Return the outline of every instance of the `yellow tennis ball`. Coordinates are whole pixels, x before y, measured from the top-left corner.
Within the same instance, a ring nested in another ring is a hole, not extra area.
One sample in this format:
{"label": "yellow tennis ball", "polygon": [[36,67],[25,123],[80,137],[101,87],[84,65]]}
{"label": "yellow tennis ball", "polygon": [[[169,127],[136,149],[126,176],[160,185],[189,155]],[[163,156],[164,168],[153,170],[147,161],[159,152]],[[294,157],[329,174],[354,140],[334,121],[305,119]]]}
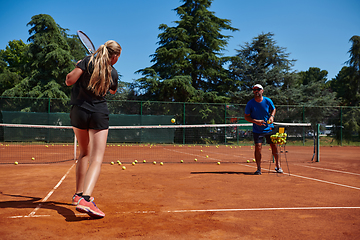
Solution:
{"label": "yellow tennis ball", "polygon": [[247,164],[248,163],[251,161],[247,160]]}
{"label": "yellow tennis ball", "polygon": [[126,170],[126,167],[124,166],[123,165],[122,170]]}
{"label": "yellow tennis ball", "polygon": [[180,162],[183,163],[185,161],[181,160]]}
{"label": "yellow tennis ball", "polygon": [[161,167],[163,164],[163,162],[160,162]]}
{"label": "yellow tennis ball", "polygon": [[114,162],[112,160],[111,165],[114,165]]}
{"label": "yellow tennis ball", "polygon": [[18,162],[17,161],[13,164],[18,165]]}
{"label": "yellow tennis ball", "polygon": [[175,123],[176,120],[173,118],[171,120],[172,123]]}
{"label": "yellow tennis ball", "polygon": [[32,158],[33,162],[35,159],[33,156]]}
{"label": "yellow tennis ball", "polygon": [[218,162],[216,163],[219,165],[222,163]]}

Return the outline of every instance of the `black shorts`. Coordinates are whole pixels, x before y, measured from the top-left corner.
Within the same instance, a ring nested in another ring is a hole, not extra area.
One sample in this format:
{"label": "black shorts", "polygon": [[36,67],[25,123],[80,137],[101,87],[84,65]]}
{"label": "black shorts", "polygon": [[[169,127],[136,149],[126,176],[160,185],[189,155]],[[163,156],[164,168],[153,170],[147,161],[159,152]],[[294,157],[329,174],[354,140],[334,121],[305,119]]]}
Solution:
{"label": "black shorts", "polygon": [[276,133],[276,131],[274,130],[271,131],[266,133],[255,133],[253,132],[254,143],[256,144],[257,143],[262,143],[264,142],[264,138],[266,139],[266,143],[271,144],[272,144],[272,142],[270,136]]}
{"label": "black shorts", "polygon": [[108,129],[109,127],[109,115],[104,113],[91,112],[87,110],[76,105],[73,105],[70,112],[71,124],[74,127],[81,129],[94,129],[99,130]]}

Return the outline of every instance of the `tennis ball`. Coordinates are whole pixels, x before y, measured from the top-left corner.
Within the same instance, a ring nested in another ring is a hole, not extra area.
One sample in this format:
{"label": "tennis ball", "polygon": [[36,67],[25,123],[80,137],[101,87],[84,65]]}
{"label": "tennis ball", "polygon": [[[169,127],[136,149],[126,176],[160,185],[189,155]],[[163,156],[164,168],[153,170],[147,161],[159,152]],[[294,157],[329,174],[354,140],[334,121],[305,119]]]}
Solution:
{"label": "tennis ball", "polygon": [[160,162],[161,167],[163,164],[163,162]]}
{"label": "tennis ball", "polygon": [[253,162],[256,162],[255,158],[254,160],[253,158]]}
{"label": "tennis ball", "polygon": [[132,165],[135,165],[137,163],[133,162],[132,161]]}
{"label": "tennis ball", "polygon": [[122,164],[119,160],[118,163],[119,165],[123,165]]}
{"label": "tennis ball", "polygon": [[248,163],[251,161],[247,160],[247,164]]}
{"label": "tennis ball", "polygon": [[18,162],[17,161],[13,164],[18,165]]}
{"label": "tennis ball", "polygon": [[35,159],[36,158],[32,157],[32,160],[35,161]]}
{"label": "tennis ball", "polygon": [[195,157],[194,161],[196,162],[197,160]]}
{"label": "tennis ball", "polygon": [[143,160],[143,163],[146,163],[146,160]]}
{"label": "tennis ball", "polygon": [[269,120],[266,122],[269,124],[271,124],[271,121]]}
{"label": "tennis ball", "polygon": [[153,164],[156,165],[156,161],[154,161]]}
{"label": "tennis ball", "polygon": [[112,160],[111,165],[114,165],[114,162]]}
{"label": "tennis ball", "polygon": [[207,158],[210,156],[206,155],[206,159]]}
{"label": "tennis ball", "polygon": [[172,123],[175,123],[176,120],[173,118],[171,120]]}
{"label": "tennis ball", "polygon": [[136,163],[138,163],[138,161],[136,160],[133,161]]}
{"label": "tennis ball", "polygon": [[179,161],[182,163],[185,161],[181,160]]}
{"label": "tennis ball", "polygon": [[222,163],[218,162],[216,163],[219,165]]}
{"label": "tennis ball", "polygon": [[124,166],[123,165],[122,170],[126,170],[126,167]]}

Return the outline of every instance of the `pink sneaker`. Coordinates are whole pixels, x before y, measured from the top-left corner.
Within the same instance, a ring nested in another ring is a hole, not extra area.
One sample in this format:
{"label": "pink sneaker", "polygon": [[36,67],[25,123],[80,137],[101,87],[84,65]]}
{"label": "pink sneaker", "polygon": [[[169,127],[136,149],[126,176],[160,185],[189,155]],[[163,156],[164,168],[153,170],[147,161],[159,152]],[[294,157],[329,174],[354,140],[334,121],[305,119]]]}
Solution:
{"label": "pink sneaker", "polygon": [[[77,195],[76,193],[72,198],[72,205],[77,206],[79,201],[82,197]],[[94,198],[92,197],[90,197],[90,202],[93,202],[94,200]]]}
{"label": "pink sneaker", "polygon": [[101,218],[105,216],[105,214],[96,206],[94,202],[88,202],[83,198],[81,198],[78,202],[76,209],[78,211],[82,213],[87,213],[90,217],[97,218]]}

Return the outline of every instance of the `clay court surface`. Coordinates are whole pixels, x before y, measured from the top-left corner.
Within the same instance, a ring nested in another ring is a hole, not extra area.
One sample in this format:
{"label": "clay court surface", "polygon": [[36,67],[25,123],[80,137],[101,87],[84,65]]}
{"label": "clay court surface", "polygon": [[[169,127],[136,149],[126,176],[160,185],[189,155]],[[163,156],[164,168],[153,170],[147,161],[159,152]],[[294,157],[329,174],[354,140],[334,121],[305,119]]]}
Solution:
{"label": "clay court surface", "polygon": [[[41,163],[38,157],[31,165],[31,155],[19,160],[19,165],[13,165],[17,152],[12,148],[12,164],[0,164],[0,239],[6,239],[360,239],[360,147],[320,147],[320,162],[312,162],[313,147],[286,146],[287,154],[288,168],[283,153],[281,161],[284,174],[275,174],[268,146],[263,147],[263,174],[260,176],[252,175],[256,168],[253,162],[253,151],[250,146],[235,147],[217,146],[159,146],[108,146],[100,177],[93,194],[96,204],[107,215],[102,219],[91,219],[86,214],[78,213],[71,204],[71,198],[75,190],[75,162],[70,160],[56,163]],[[58,149],[48,147],[41,150],[60,155]],[[0,154],[4,154],[11,149],[2,145]],[[126,170],[122,170],[117,160],[121,161]],[[136,158],[138,162],[134,167],[131,163]],[[48,162],[52,162],[53,156],[49,155]],[[151,162],[158,160],[156,166]]]}

